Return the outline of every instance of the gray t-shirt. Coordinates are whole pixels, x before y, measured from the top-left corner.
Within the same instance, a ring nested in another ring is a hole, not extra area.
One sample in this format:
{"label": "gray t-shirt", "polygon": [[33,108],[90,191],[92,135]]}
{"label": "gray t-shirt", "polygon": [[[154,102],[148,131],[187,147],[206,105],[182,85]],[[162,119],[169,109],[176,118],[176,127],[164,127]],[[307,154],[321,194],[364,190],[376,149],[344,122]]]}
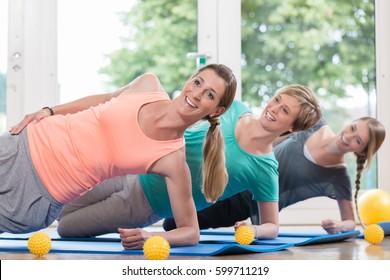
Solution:
{"label": "gray t-shirt", "polygon": [[315,132],[325,125],[327,125],[326,121],[322,119],[318,124],[311,128],[294,134],[289,138],[274,147],[274,153],[279,163],[278,172],[279,170],[279,210],[300,201],[308,199],[313,197],[326,196],[333,199],[337,198],[342,199],[352,200],[351,185],[350,178],[346,167],[322,167],[314,163],[305,157],[304,152],[304,146],[308,138]]}

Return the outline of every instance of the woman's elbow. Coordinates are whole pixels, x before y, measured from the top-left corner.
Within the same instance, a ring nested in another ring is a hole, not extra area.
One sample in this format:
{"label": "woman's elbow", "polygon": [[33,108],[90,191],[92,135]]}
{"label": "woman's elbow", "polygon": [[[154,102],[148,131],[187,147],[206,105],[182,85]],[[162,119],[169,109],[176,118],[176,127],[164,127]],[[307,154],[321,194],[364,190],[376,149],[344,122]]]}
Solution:
{"label": "woman's elbow", "polygon": [[[273,239],[277,238],[279,231],[279,226],[276,224],[267,224],[261,229],[258,227],[256,227],[256,237],[259,239]],[[261,232],[257,232],[258,229]]]}
{"label": "woman's elbow", "polygon": [[277,237],[278,237],[279,231],[279,225],[277,224],[273,224],[273,226],[271,230],[271,238],[273,239]]}
{"label": "woman's elbow", "polygon": [[278,237],[278,234],[279,230],[277,229],[273,231],[272,231],[270,235],[270,239],[274,239]]}
{"label": "woman's elbow", "polygon": [[194,230],[194,231],[191,235],[190,240],[191,246],[195,246],[199,244],[200,238],[200,231],[198,230]]}

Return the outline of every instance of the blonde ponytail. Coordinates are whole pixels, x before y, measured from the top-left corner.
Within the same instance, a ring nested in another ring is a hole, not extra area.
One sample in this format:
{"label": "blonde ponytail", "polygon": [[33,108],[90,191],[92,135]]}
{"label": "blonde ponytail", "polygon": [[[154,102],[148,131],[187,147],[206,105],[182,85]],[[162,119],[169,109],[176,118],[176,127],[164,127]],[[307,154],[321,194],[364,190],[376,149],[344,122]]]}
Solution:
{"label": "blonde ponytail", "polygon": [[209,119],[210,125],[209,129],[206,135],[203,150],[203,192],[208,202],[215,202],[223,193],[227,184],[228,180],[228,173],[226,169],[225,160],[223,135],[219,126],[219,119],[215,117]]}

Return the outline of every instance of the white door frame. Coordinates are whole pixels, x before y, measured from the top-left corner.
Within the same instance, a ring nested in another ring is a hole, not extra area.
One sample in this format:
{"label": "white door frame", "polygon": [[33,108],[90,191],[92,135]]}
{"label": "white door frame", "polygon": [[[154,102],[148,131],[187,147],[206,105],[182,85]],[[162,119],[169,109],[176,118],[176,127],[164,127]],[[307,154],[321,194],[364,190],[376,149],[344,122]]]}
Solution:
{"label": "white door frame", "polygon": [[230,67],[234,72],[238,82],[236,97],[236,99],[241,99],[241,0],[198,0],[198,53],[210,55],[206,63],[221,63]]}
{"label": "white door frame", "polygon": [[390,32],[389,28],[390,24],[390,1],[386,0],[376,0],[375,3],[376,25],[376,68],[377,90],[377,102],[378,118],[384,125],[387,131],[387,135],[383,144],[378,153],[378,187],[385,190],[390,193],[390,178],[389,174],[390,168],[390,114],[389,106],[390,102],[390,65],[388,55],[390,48]]}
{"label": "white door frame", "polygon": [[57,71],[57,0],[11,0],[9,4],[8,58],[7,85],[7,127],[8,127],[21,121],[25,114],[33,112],[45,106],[51,106],[59,102],[59,97]]}

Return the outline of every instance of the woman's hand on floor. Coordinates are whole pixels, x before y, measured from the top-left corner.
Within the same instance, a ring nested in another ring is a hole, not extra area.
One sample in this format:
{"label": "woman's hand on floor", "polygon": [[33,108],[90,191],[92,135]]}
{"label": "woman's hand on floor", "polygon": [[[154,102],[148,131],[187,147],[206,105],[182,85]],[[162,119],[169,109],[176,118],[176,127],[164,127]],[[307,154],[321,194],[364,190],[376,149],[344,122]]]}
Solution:
{"label": "woman's hand on floor", "polygon": [[125,229],[119,228],[118,231],[120,234],[121,242],[123,247],[128,250],[135,249],[142,249],[145,242],[148,238],[152,236],[150,233],[144,230],[139,228],[133,229]]}

